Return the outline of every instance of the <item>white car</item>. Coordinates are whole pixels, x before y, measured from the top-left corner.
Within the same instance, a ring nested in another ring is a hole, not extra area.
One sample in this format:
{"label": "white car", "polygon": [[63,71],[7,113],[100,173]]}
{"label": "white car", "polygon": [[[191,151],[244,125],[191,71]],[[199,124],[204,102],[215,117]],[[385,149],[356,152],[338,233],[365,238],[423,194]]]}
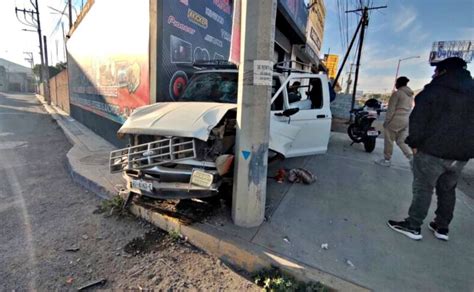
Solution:
{"label": "white car", "polygon": [[[237,90],[238,70],[226,67],[202,70],[195,72],[179,101],[157,103],[136,109],[119,130],[118,134],[122,136],[128,135],[130,139],[130,147],[110,152],[110,172],[123,172],[128,187],[131,192],[155,198],[166,199],[207,197],[217,194],[220,188],[232,183],[234,150],[236,128]],[[271,109],[269,152],[269,157],[294,157],[326,153],[330,134],[331,120],[329,85],[326,75],[300,72],[281,73],[275,72],[273,78]]]}

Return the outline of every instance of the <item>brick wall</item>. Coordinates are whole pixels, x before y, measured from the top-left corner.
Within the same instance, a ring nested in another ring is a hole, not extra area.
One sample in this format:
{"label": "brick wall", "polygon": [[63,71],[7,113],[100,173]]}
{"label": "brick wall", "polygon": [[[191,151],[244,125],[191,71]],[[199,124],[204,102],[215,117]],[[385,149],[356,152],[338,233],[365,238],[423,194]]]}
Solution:
{"label": "brick wall", "polygon": [[67,68],[49,80],[51,101],[53,104],[60,108],[64,111],[70,114],[69,94],[68,83],[68,73]]}
{"label": "brick wall", "polygon": [[344,94],[337,94],[337,96],[335,100],[331,103],[331,108],[332,116],[336,118],[343,119],[347,119],[347,121],[350,117],[350,113],[349,112],[351,108],[351,105],[352,95]]}

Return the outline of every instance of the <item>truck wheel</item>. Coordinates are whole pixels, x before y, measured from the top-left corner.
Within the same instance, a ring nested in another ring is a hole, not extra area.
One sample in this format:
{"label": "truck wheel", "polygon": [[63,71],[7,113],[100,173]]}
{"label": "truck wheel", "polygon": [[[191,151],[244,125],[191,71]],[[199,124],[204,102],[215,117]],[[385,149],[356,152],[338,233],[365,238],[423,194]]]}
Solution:
{"label": "truck wheel", "polygon": [[364,141],[364,147],[366,152],[371,153],[375,149],[376,143],[376,137],[367,137]]}

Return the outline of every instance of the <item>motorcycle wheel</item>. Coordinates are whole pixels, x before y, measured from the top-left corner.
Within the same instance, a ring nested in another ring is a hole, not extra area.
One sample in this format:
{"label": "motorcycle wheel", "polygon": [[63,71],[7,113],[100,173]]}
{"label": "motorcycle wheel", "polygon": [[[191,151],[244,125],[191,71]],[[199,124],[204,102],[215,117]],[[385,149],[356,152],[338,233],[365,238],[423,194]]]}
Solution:
{"label": "motorcycle wheel", "polygon": [[362,142],[363,139],[355,134],[354,132],[355,124],[350,124],[347,130],[348,135],[353,142],[358,143]]}
{"label": "motorcycle wheel", "polygon": [[376,143],[376,137],[367,137],[364,141],[364,147],[366,152],[371,153],[375,149]]}

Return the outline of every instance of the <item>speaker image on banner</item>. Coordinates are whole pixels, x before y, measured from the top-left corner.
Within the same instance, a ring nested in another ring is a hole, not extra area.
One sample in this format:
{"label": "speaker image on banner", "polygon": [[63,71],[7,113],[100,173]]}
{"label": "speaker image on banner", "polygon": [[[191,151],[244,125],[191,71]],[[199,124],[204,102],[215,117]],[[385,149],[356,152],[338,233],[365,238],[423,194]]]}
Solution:
{"label": "speaker image on banner", "polygon": [[210,60],[210,56],[208,50],[204,48],[198,47],[196,47],[194,51],[194,62],[206,62]]}
{"label": "speaker image on banner", "polygon": [[171,63],[193,63],[192,44],[177,37],[171,34],[170,39],[171,59]]}
{"label": "speaker image on banner", "polygon": [[184,90],[186,87],[188,80],[187,74],[183,71],[179,71],[175,72],[170,81],[169,88],[169,93],[170,97],[174,100],[176,100],[183,94]]}

